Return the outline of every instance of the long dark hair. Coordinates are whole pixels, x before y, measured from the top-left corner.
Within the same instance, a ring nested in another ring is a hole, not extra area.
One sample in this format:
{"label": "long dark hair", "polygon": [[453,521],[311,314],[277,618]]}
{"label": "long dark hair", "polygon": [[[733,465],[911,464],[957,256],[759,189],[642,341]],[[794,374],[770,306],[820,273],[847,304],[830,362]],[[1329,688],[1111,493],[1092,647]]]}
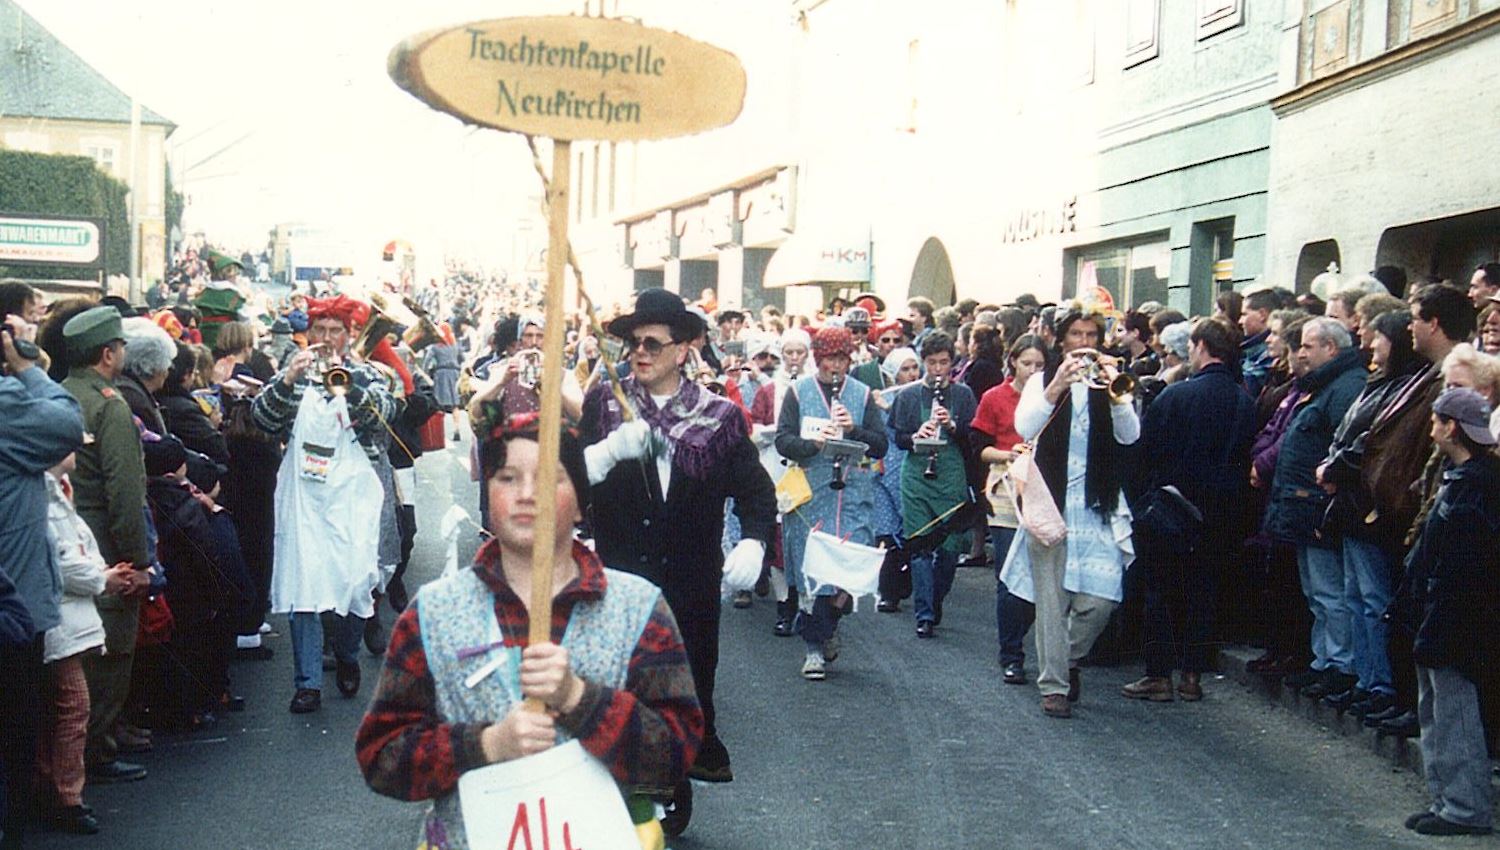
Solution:
{"label": "long dark hair", "polygon": [[986,360],[998,366],[1004,367],[1005,355],[1003,341],[998,330],[988,325],[975,325],[972,330],[970,354],[972,360]]}
{"label": "long dark hair", "polygon": [[1040,336],[1033,334],[1022,334],[1011,346],[1005,357],[1005,370],[1008,377],[1014,377],[1014,361],[1025,351],[1031,349],[1040,352],[1044,358],[1043,373],[1051,370],[1053,355],[1053,351]]}
{"label": "long dark hair", "polygon": [[1416,372],[1425,362],[1415,351],[1411,329],[1411,314],[1405,310],[1393,310],[1376,317],[1373,321],[1373,330],[1391,341],[1391,352],[1387,362],[1383,368],[1373,379],[1385,379],[1407,375]]}

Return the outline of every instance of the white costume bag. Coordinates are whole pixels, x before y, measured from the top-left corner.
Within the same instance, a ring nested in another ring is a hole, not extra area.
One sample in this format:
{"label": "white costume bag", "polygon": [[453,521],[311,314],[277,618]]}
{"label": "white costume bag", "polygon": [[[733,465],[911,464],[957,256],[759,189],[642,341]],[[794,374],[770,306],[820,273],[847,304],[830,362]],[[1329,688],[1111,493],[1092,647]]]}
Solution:
{"label": "white costume bag", "polygon": [[276,613],[332,611],[367,618],[374,612],[370,591],[378,585],[379,517],[385,494],[375,469],[355,435],[344,396],[324,399],[320,387],[306,386],[278,475],[275,495],[276,517],[273,578],[271,585],[271,610]]}

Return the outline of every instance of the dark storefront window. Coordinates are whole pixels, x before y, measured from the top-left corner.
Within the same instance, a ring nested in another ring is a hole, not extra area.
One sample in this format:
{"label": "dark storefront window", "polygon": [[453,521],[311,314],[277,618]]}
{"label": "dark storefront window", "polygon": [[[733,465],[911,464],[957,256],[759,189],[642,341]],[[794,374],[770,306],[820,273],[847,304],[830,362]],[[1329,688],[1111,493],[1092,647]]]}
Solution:
{"label": "dark storefront window", "polygon": [[1083,249],[1075,259],[1075,292],[1080,299],[1088,299],[1095,286],[1103,287],[1109,293],[1118,309],[1132,308],[1147,301],[1167,302],[1171,256],[1170,243],[1164,238],[1153,241],[1102,248]]}

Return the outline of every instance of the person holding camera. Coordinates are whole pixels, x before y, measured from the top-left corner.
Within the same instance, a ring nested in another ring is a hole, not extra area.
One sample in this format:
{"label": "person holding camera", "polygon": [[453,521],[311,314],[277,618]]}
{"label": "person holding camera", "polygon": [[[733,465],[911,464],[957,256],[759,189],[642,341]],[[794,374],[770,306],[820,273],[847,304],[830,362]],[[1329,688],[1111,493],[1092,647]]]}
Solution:
{"label": "person holding camera", "polygon": [[34,345],[35,327],[17,315],[4,315],[0,338],[3,355],[3,373],[0,377],[0,420],[7,424],[0,431],[0,588],[12,583],[30,621],[29,628],[16,617],[7,639],[0,636],[0,666],[6,681],[0,692],[0,763],[4,764],[7,808],[0,829],[17,846],[30,814],[44,666],[44,634],[60,623],[61,577],[53,557],[47,531],[48,494],[45,473],[83,444],[83,423],[78,403],[36,366]]}

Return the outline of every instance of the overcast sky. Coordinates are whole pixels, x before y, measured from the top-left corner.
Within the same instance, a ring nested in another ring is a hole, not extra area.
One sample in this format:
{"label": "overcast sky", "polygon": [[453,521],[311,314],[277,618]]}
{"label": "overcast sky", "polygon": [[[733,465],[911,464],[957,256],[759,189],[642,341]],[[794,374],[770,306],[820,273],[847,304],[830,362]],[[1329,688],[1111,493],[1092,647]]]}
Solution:
{"label": "overcast sky", "polygon": [[[18,0],[19,4],[112,81],[179,126],[171,139],[173,171],[191,195],[187,223],[230,245],[259,246],[274,223],[298,220],[337,228],[360,240],[407,239],[443,242],[460,253],[477,253],[526,209],[539,188],[521,136],[471,129],[430,109],[394,86],[385,73],[386,54],[399,39],[422,30],[485,18],[537,13],[565,14],[582,11],[583,0],[421,0],[232,0]],[[764,0],[626,0],[621,5],[651,25],[674,29],[739,52],[753,78],[754,28],[744,26],[747,15],[771,24],[783,5]]]}

